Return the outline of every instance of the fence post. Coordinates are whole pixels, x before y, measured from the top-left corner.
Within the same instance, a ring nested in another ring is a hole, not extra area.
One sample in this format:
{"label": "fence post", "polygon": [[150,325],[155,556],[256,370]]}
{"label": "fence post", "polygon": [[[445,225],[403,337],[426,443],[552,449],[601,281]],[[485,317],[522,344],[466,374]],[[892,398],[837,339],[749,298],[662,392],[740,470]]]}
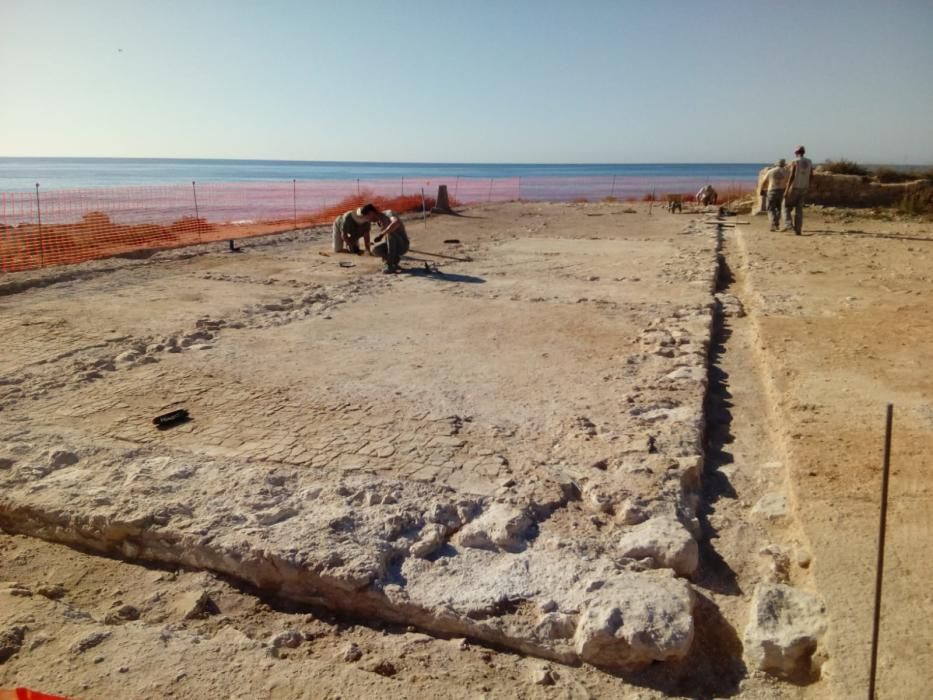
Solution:
{"label": "fence post", "polygon": [[427,228],[426,213],[426,204],[424,192],[424,188],[422,186],[421,190],[422,206],[423,221],[425,228]]}
{"label": "fence post", "polygon": [[298,229],[297,218],[297,202],[296,183],[296,179],[293,178],[293,211],[294,225],[294,229]]}
{"label": "fence post", "polygon": [[193,196],[196,215],[195,219],[195,223],[196,231],[199,243],[201,242],[200,223],[199,210],[197,198],[196,187],[195,181],[192,181]]}
{"label": "fence post", "polygon": [[41,212],[39,190],[40,184],[36,182],[36,200],[38,224],[38,234],[40,253],[40,267],[44,267],[44,246],[42,232]]}

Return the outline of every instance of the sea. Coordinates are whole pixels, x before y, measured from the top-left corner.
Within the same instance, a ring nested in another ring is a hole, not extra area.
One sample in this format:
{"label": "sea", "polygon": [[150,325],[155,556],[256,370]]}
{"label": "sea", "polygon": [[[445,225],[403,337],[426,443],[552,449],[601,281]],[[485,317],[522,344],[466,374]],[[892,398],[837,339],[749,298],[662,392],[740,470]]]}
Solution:
{"label": "sea", "polygon": [[607,181],[616,178],[626,182],[626,194],[639,194],[679,186],[687,188],[708,182],[724,186],[746,186],[755,183],[761,163],[653,163],[631,164],[528,164],[506,163],[417,163],[261,160],[116,158],[0,157],[0,192],[22,192],[34,190],[38,183],[43,191],[153,185],[179,185],[192,183],[231,183],[311,181],[383,181],[409,179],[415,181],[440,181],[451,178],[478,180],[520,178],[530,181],[552,180],[565,182],[585,178]]}

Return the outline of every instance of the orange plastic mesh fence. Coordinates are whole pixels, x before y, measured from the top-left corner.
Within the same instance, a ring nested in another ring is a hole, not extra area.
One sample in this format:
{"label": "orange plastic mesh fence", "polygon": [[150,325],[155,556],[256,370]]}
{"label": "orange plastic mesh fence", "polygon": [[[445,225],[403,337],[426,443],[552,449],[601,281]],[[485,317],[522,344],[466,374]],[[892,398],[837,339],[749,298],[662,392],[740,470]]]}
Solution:
{"label": "orange plastic mesh fence", "polygon": [[[630,198],[645,191],[644,178],[579,177],[575,178],[475,178],[453,177],[429,180],[412,178],[360,181],[336,180],[214,183],[82,189],[0,192],[0,272],[11,272],[85,261],[150,248],[167,248],[252,236],[330,223],[336,215],[366,201],[401,211],[421,211],[423,191],[427,208],[432,207],[438,184],[446,184],[453,204],[526,199],[534,200],[595,201],[610,198]],[[656,187],[672,186],[668,191],[683,191],[692,182],[656,182]]]}

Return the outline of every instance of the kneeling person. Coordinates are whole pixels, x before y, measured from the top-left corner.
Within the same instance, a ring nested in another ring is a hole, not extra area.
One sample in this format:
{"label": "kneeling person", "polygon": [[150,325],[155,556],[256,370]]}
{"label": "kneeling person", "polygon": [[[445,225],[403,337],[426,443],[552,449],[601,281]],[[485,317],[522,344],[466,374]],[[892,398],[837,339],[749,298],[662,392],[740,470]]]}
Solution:
{"label": "kneeling person", "polygon": [[371,253],[370,231],[373,214],[378,211],[373,204],[368,203],[357,209],[348,211],[342,214],[333,223],[333,249],[335,253],[346,251],[357,254],[362,254],[359,244],[359,239],[363,238],[366,252]]}
{"label": "kneeling person", "polygon": [[409,241],[404,223],[394,211],[388,210],[382,212],[375,210],[370,220],[379,224],[381,232],[376,240],[384,239],[372,248],[372,254],[383,258],[384,264],[383,273],[389,273],[398,272],[400,259],[409,249]]}

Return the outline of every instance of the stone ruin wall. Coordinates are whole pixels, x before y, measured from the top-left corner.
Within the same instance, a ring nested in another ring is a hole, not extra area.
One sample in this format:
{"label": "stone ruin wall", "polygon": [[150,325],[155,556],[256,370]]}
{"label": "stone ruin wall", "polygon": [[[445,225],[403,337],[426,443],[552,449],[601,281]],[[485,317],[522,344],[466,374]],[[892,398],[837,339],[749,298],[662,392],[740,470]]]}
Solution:
{"label": "stone ruin wall", "polygon": [[[866,176],[836,174],[819,171],[819,165],[815,169],[807,199],[808,203],[816,205],[864,208],[875,207],[891,207],[900,202],[908,191],[918,187],[929,186],[929,180],[920,180],[903,183],[884,184],[875,182]],[[759,195],[753,206],[752,214],[766,214],[765,197]],[[760,193],[766,172],[773,166],[769,165],[759,171],[756,191]]]}

